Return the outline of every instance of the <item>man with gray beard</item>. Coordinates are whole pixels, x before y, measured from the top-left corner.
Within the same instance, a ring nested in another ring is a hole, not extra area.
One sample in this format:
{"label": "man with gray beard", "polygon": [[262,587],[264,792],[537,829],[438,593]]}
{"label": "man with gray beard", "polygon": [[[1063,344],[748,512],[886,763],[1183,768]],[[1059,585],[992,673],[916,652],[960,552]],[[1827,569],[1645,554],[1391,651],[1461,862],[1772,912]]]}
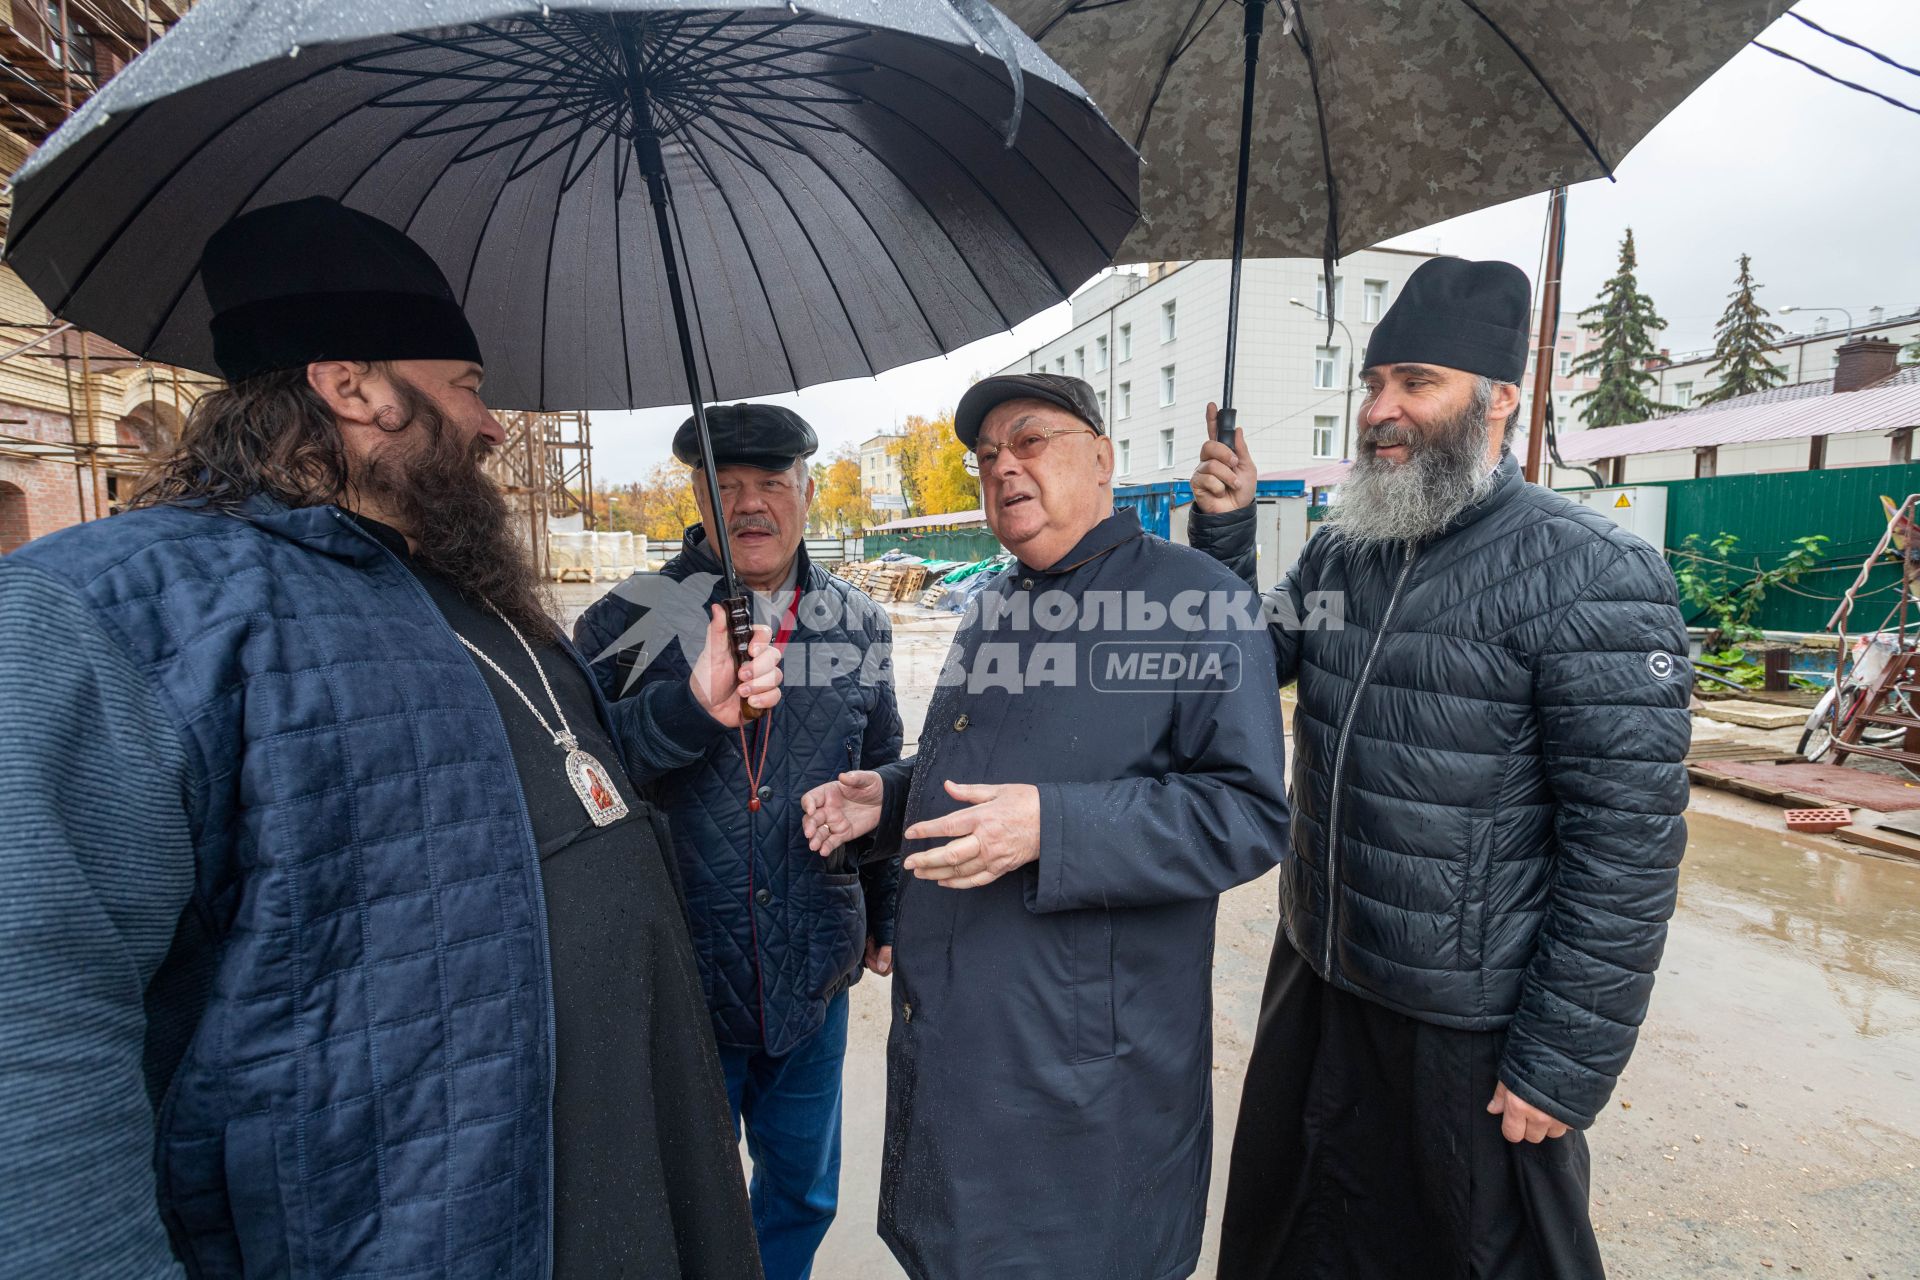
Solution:
{"label": "man with gray beard", "polygon": [[[1603,1268],[1588,1214],[1588,1153],[1582,1131],[1598,1116],[1631,1052],[1660,958],[1685,838],[1688,664],[1674,581],[1659,551],[1564,497],[1524,482],[1510,449],[1528,346],[1528,282],[1512,264],[1437,258],[1418,268],[1368,341],[1358,456],[1327,520],[1270,598],[1281,685],[1297,680],[1291,856],[1280,878],[1280,923],[1234,1142],[1218,1274],[1226,1280],[1278,1277],[1599,1277]],[[1242,434],[1232,449],[1210,440],[1194,477],[1190,542],[1254,580],[1256,468]],[[1340,626],[1299,630],[1308,594],[1341,598]]]}

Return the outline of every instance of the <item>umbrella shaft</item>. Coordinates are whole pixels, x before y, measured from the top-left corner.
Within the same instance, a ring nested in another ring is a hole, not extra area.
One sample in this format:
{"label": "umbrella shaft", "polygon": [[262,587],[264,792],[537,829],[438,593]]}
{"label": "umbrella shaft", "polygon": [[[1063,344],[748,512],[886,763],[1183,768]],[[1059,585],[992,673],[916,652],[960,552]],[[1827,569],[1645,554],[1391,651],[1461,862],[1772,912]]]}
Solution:
{"label": "umbrella shaft", "polygon": [[1232,448],[1233,414],[1232,410],[1249,181],[1251,138],[1260,39],[1264,25],[1265,0],[1246,0],[1244,33],[1245,57],[1235,205],[1223,392],[1217,433],[1222,442]]}

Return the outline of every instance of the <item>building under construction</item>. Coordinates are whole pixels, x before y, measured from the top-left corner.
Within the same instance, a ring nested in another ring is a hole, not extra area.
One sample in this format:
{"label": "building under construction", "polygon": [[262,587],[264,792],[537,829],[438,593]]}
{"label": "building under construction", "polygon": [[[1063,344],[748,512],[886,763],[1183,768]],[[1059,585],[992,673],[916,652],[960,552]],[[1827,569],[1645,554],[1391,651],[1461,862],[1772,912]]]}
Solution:
{"label": "building under construction", "polygon": [[[148,362],[101,338],[57,321],[14,273],[0,266],[0,554],[62,527],[110,514],[136,484],[149,459],[172,444],[195,400],[220,383],[207,375]],[[9,180],[28,156],[90,95],[176,22],[192,0],[0,0],[0,170]],[[509,439],[489,468],[525,521],[536,558],[545,566],[548,523],[592,530],[590,421],[585,413],[501,414]],[[11,211],[10,195],[0,190],[0,234]]]}

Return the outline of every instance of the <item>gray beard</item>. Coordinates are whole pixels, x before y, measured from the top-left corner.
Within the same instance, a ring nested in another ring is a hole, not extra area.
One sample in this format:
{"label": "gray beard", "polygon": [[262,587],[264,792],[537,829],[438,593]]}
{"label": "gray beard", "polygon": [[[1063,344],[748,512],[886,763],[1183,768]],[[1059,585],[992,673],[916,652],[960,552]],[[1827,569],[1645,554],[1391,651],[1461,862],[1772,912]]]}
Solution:
{"label": "gray beard", "polygon": [[[1453,419],[1418,433],[1387,423],[1362,430],[1360,455],[1337,491],[1325,522],[1343,536],[1362,544],[1426,541],[1442,531],[1460,513],[1487,495],[1494,481],[1486,462],[1490,433],[1486,404],[1474,403]],[[1377,446],[1408,443],[1408,458],[1400,464],[1380,459],[1375,451]]]}

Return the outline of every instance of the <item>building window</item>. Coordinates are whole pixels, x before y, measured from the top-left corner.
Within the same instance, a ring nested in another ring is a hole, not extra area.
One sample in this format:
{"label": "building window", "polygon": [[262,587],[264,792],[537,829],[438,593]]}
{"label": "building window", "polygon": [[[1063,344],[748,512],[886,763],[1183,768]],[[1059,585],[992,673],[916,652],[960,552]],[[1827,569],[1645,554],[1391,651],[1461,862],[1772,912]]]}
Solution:
{"label": "building window", "polygon": [[1377,322],[1383,317],[1386,307],[1388,288],[1388,281],[1368,280],[1364,282],[1363,305],[1363,321],[1370,323]]}
{"label": "building window", "polygon": [[1120,382],[1117,387],[1117,397],[1118,401],[1117,418],[1123,420],[1131,417],[1131,382]]}
{"label": "building window", "polygon": [[1100,390],[1096,392],[1096,397],[1101,416],[1104,422],[1108,415],[1108,393],[1104,390]]}
{"label": "building window", "polygon": [[1065,374],[1066,370],[1066,359],[1064,355],[1057,358],[1055,362],[1055,371],[1059,374]]}
{"label": "building window", "polygon": [[1074,370],[1075,376],[1084,377],[1086,371],[1085,348],[1079,347],[1074,350]]}
{"label": "building window", "polygon": [[1176,301],[1169,301],[1161,305],[1161,342],[1165,343],[1173,341],[1177,335]]}
{"label": "building window", "polygon": [[1102,371],[1108,368],[1109,362],[1109,347],[1108,338],[1104,335],[1095,337],[1095,371]]}
{"label": "building window", "polygon": [[1162,406],[1173,405],[1175,398],[1175,366],[1169,365],[1161,368],[1160,375],[1160,402]]}
{"label": "building window", "polygon": [[1119,440],[1117,444],[1117,452],[1118,472],[1123,475],[1130,474],[1131,470],[1130,455],[1130,440]]}
{"label": "building window", "polygon": [[1131,359],[1131,347],[1132,325],[1129,323],[1118,326],[1118,341],[1119,347],[1118,360],[1123,362]]}
{"label": "building window", "polygon": [[1313,385],[1315,389],[1337,389],[1337,366],[1341,348],[1334,346],[1319,346],[1315,348],[1314,363],[1314,378]]}
{"label": "building window", "polygon": [[1171,468],[1174,464],[1174,431],[1171,427],[1161,430],[1159,434],[1159,467],[1164,468]]}
{"label": "building window", "polygon": [[1342,309],[1341,305],[1343,298],[1342,277],[1333,276],[1331,306],[1328,299],[1327,278],[1323,275],[1316,280],[1315,310],[1323,316],[1340,316]]}
{"label": "building window", "polygon": [[1675,383],[1675,404],[1683,409],[1691,405],[1693,398],[1693,381]]}
{"label": "building window", "polygon": [[1572,352],[1560,351],[1558,355],[1558,366],[1557,371],[1559,376],[1566,377],[1571,375]]}
{"label": "building window", "polygon": [[1339,419],[1334,416],[1316,416],[1313,421],[1312,448],[1312,457],[1334,459],[1339,423]]}

